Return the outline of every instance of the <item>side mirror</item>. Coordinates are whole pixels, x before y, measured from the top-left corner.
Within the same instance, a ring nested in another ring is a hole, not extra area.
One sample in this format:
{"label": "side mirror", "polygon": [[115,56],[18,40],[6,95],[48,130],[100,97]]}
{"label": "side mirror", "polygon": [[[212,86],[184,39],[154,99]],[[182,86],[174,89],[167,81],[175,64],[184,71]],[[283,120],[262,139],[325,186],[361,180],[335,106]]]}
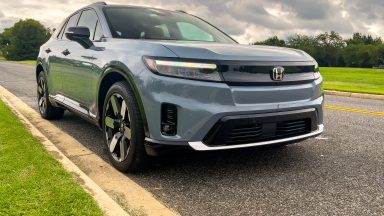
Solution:
{"label": "side mirror", "polygon": [[91,40],[89,39],[90,35],[90,31],[87,27],[83,27],[80,26],[76,27],[69,27],[65,33],[65,35],[69,40],[78,42],[81,45],[86,49],[89,49],[93,44]]}

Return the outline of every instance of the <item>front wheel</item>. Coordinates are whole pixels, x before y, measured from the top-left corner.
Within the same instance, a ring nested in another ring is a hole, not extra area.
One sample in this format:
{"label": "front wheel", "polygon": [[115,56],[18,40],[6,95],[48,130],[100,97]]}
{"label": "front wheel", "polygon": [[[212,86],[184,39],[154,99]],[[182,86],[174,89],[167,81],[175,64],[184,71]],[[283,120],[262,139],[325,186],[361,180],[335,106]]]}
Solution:
{"label": "front wheel", "polygon": [[103,130],[108,153],[110,160],[114,167],[123,172],[133,172],[138,171],[143,168],[147,160],[144,144],[144,129],[137,101],[131,87],[125,82],[117,82],[109,90],[105,99],[103,110]]}

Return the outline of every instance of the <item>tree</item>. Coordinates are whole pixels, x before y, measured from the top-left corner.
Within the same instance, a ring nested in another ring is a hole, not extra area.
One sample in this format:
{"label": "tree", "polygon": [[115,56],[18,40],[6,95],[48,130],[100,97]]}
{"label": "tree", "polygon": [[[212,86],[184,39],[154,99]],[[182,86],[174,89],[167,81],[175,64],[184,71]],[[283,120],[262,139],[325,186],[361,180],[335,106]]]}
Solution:
{"label": "tree", "polygon": [[346,40],[345,40],[337,33],[333,31],[320,34],[316,36],[311,36],[296,34],[289,36],[286,41],[279,39],[275,36],[267,39],[267,40],[254,43],[255,44],[277,45],[289,47],[305,51],[314,58],[316,59],[320,66],[338,66],[359,67],[368,68],[380,65],[384,65],[384,44],[381,37],[374,37],[368,34],[367,35],[360,33],[354,33],[352,37]]}
{"label": "tree", "polygon": [[40,46],[48,40],[51,35],[50,30],[46,28],[38,21],[31,19],[27,19],[25,20],[21,20],[14,24],[14,26],[5,30],[0,37],[0,47],[4,56],[8,60],[21,60],[36,59]]}
{"label": "tree", "polygon": [[285,41],[278,38],[277,36],[274,36],[267,39],[268,40],[253,43],[252,45],[262,45],[275,46],[284,47],[286,46]]}
{"label": "tree", "polygon": [[307,52],[310,54],[315,54],[315,52],[318,46],[318,42],[316,38],[312,36],[301,35],[299,34],[294,34],[296,35],[289,36],[287,40],[287,43],[288,47],[289,47],[302,50]]}
{"label": "tree", "polygon": [[382,38],[380,37],[373,38],[370,34],[366,35],[361,33],[354,33],[352,37],[352,38],[346,40],[344,41],[348,44],[346,45],[379,45],[383,44]]}
{"label": "tree", "polygon": [[323,66],[325,61],[320,54],[322,53],[321,48],[318,41],[316,37],[304,35],[296,34],[289,37],[288,36],[287,43],[288,47],[289,47],[302,50],[306,52],[318,61],[319,65]]}
{"label": "tree", "polygon": [[331,33],[326,32],[318,35],[317,37],[316,35],[316,41],[317,39],[320,48],[319,51],[320,51],[319,58],[322,59],[321,65],[328,66],[328,67],[337,66],[341,66],[341,51],[346,45],[346,44],[342,37],[337,33],[333,31],[329,32]]}
{"label": "tree", "polygon": [[342,52],[342,55],[345,62],[345,66],[350,67],[370,68],[374,66],[383,65],[384,63],[384,45],[370,45],[359,44],[355,45],[350,45],[344,48]]}

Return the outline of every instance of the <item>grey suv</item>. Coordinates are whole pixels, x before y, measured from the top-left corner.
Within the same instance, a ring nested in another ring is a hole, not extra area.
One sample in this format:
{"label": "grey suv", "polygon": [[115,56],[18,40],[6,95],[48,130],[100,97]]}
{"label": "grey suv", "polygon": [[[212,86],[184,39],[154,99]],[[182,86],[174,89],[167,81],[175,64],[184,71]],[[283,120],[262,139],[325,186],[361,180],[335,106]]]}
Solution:
{"label": "grey suv", "polygon": [[62,117],[65,110],[69,110],[98,125],[103,132],[111,163],[120,171],[131,172],[139,170],[148,159],[148,155],[156,155],[161,150],[176,147],[185,147],[200,151],[220,150],[277,144],[282,145],[318,135],[323,132],[323,104],[322,79],[316,61],[303,51],[276,47],[240,45],[230,37],[204,20],[182,11],[172,11],[145,7],[108,5],[104,3],[96,3],[76,11],[64,21],[50,39],[40,49],[36,71],[39,111],[45,119],[57,119]]}

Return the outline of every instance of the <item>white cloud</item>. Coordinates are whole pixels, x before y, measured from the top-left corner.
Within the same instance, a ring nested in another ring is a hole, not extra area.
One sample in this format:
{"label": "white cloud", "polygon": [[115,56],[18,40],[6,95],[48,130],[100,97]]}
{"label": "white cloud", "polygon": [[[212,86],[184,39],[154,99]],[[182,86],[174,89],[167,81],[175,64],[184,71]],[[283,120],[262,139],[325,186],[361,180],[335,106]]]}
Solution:
{"label": "white cloud", "polygon": [[[384,32],[380,26],[384,26],[384,5],[381,0],[318,0],[314,1],[302,0],[229,0],[225,1],[219,0],[190,0],[186,1],[176,0],[133,0],[128,2],[131,4],[149,6],[174,10],[181,9],[198,16],[210,22],[229,34],[242,43],[248,43],[259,40],[262,40],[275,35],[284,38],[292,34],[297,33],[313,35],[322,32],[334,30],[340,33],[344,36],[349,36],[356,32],[369,33],[375,36],[383,36]],[[40,21],[47,26],[54,27],[75,10],[93,2],[94,1],[88,0],[13,0],[11,1],[0,1],[0,31],[10,26],[19,19],[32,18]],[[127,0],[113,0],[109,3],[127,4]]]}

